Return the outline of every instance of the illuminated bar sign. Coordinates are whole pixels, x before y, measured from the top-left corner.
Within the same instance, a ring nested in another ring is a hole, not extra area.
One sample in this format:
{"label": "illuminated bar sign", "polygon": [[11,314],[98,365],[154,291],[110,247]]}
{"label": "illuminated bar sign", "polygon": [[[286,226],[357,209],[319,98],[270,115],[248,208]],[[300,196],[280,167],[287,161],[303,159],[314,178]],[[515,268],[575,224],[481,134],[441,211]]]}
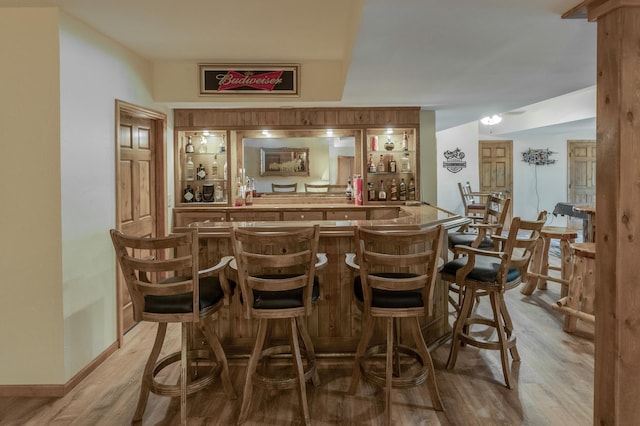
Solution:
{"label": "illuminated bar sign", "polygon": [[298,96],[299,78],[299,64],[274,64],[262,65],[240,64],[199,64],[200,88],[200,95],[241,94],[262,95],[262,94]]}

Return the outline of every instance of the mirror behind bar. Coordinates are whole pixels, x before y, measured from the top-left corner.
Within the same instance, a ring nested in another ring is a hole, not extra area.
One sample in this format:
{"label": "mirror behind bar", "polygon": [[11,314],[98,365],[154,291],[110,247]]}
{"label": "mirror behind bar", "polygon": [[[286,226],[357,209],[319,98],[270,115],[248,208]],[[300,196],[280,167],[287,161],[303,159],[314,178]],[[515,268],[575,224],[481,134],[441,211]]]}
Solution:
{"label": "mirror behind bar", "polygon": [[[347,178],[353,174],[355,169],[355,136],[349,135],[338,137],[334,136],[316,137],[287,137],[271,138],[267,137],[255,138],[243,138],[243,162],[246,176],[254,178],[257,193],[268,195],[272,193],[271,184],[277,184],[298,183],[297,192],[271,194],[279,196],[305,195],[305,184],[330,184],[328,192],[316,192],[308,195],[329,197],[344,196],[344,190],[347,184]],[[300,153],[304,153],[307,159],[304,170],[296,169],[276,170],[278,163],[273,161],[264,161],[270,159],[264,154],[272,154],[275,150],[291,153],[293,159],[300,158]]]}

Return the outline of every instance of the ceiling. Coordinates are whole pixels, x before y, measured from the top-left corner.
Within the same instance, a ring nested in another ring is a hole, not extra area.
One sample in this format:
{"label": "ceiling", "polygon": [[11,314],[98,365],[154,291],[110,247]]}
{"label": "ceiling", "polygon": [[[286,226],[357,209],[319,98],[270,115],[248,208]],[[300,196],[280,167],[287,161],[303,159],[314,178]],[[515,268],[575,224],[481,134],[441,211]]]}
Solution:
{"label": "ceiling", "polygon": [[[235,0],[231,2],[208,0],[0,0],[0,7],[55,6],[156,64],[165,61],[272,63],[302,63],[301,78],[322,78],[305,74],[305,62],[325,63],[339,68],[344,84],[341,97],[326,103],[306,99],[303,106],[416,106],[436,110],[436,128],[441,130],[476,120],[486,115],[511,111],[534,103],[595,85],[596,75],[596,24],[582,19],[560,19],[562,14],[578,4],[579,0],[274,0]],[[219,103],[210,106],[243,106],[232,102]],[[285,106],[283,102],[277,102],[267,106]]]}

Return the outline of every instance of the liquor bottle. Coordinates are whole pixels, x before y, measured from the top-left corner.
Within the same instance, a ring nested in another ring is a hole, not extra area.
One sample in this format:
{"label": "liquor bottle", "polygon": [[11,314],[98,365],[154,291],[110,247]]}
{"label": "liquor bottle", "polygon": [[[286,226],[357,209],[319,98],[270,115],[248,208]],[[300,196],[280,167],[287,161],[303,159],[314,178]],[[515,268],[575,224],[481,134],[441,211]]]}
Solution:
{"label": "liquor bottle", "polygon": [[194,196],[194,192],[190,185],[186,185],[188,186],[185,188],[183,197],[185,202],[188,203],[189,203],[193,202]]}
{"label": "liquor bottle", "polygon": [[381,201],[386,201],[387,197],[387,195],[384,188],[384,182],[382,179],[380,182],[380,187],[378,191],[378,200]]}
{"label": "liquor bottle", "polygon": [[400,201],[406,201],[407,197],[407,186],[404,178],[402,178],[399,187],[399,197]]}
{"label": "liquor bottle", "polygon": [[369,157],[368,168],[369,172],[374,173],[376,172],[377,168],[377,167],[374,161],[372,152],[371,154],[370,152]]}
{"label": "liquor bottle", "polygon": [[251,186],[251,180],[248,176],[246,179],[245,192],[245,205],[252,205],[253,203],[253,190]]}
{"label": "liquor bottle", "polygon": [[376,199],[376,194],[375,187],[373,182],[368,182],[368,200],[371,201],[375,201]]}
{"label": "liquor bottle", "polygon": [[206,177],[206,172],[204,166],[200,163],[197,169],[196,179],[199,180],[204,180]]}
{"label": "liquor bottle", "polygon": [[402,156],[401,161],[401,172],[410,172],[411,170],[411,163],[410,156],[408,152],[404,152]]}
{"label": "liquor bottle", "polygon": [[204,135],[201,135],[200,144],[198,152],[201,153],[206,153],[207,151],[207,140]]}
{"label": "liquor bottle", "polygon": [[197,202],[201,202],[203,199],[201,190],[199,184],[196,189],[195,194],[194,201]]}
{"label": "liquor bottle", "polygon": [[397,201],[398,199],[398,190],[395,178],[391,180],[392,181],[390,189],[390,200],[393,201]]}
{"label": "liquor bottle", "polygon": [[383,155],[380,155],[380,159],[377,166],[377,172],[385,172],[385,164],[384,160]]}
{"label": "liquor bottle", "polygon": [[187,157],[186,170],[186,180],[189,181],[193,181],[195,176],[195,171],[194,164],[191,157]]}
{"label": "liquor bottle", "polygon": [[214,188],[213,184],[203,184],[202,197],[203,202],[213,202],[214,200]]}
{"label": "liquor bottle", "polygon": [[346,190],[346,200],[350,202],[351,201],[353,200],[353,189],[351,179],[351,177],[349,177],[348,180],[348,182]]}
{"label": "liquor bottle", "polygon": [[190,136],[188,136],[188,142],[185,148],[185,152],[188,153],[194,153],[194,146],[192,143],[192,137]]}
{"label": "liquor bottle", "polygon": [[218,177],[218,172],[217,155],[214,155],[214,158],[211,166],[211,170],[212,172],[211,177],[215,179],[216,178]]}
{"label": "liquor bottle", "polygon": [[397,169],[397,167],[395,159],[392,155],[391,158],[389,162],[389,172],[392,173],[396,173]]}
{"label": "liquor bottle", "polygon": [[415,185],[414,180],[412,177],[409,182],[408,189],[408,199],[411,200],[415,200],[416,198],[415,189]]}
{"label": "liquor bottle", "polygon": [[242,187],[240,180],[240,178],[238,178],[237,183],[236,193],[235,206],[242,206],[244,201]]}
{"label": "liquor bottle", "polygon": [[371,139],[371,143],[370,147],[371,151],[377,151],[378,149],[378,137],[376,136],[372,136]]}
{"label": "liquor bottle", "polygon": [[401,146],[403,151],[407,151],[408,149],[408,136],[406,130],[403,134],[403,136]]}
{"label": "liquor bottle", "polygon": [[225,161],[223,168],[223,178],[226,182],[227,178],[227,162]]}
{"label": "liquor bottle", "polygon": [[214,198],[216,202],[220,202],[224,201],[224,194],[223,189],[219,181],[216,185],[214,192]]}
{"label": "liquor bottle", "polygon": [[257,191],[255,183],[255,179],[253,178],[252,177],[251,182],[252,194],[254,198],[257,196]]}

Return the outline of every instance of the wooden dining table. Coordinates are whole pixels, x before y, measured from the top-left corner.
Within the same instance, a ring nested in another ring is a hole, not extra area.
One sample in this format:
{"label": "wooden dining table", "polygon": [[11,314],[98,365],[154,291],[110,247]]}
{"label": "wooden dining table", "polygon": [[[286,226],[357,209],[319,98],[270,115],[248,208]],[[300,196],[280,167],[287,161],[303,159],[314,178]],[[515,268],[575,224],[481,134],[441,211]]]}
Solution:
{"label": "wooden dining table", "polygon": [[596,205],[585,205],[583,206],[574,206],[573,210],[577,212],[586,214],[587,216],[583,223],[583,242],[595,242],[595,223]]}

